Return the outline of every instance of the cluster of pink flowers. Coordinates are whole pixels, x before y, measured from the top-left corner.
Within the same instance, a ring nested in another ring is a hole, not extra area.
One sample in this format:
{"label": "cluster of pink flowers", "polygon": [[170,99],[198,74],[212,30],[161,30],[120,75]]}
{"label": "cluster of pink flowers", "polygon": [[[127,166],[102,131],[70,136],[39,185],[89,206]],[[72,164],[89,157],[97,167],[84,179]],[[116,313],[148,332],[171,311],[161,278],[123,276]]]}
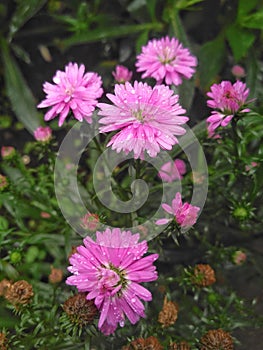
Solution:
{"label": "cluster of pink flowers", "polygon": [[142,317],[145,317],[145,309],[143,304],[140,299],[147,301],[152,300],[152,295],[147,289],[139,284],[143,282],[150,282],[156,280],[158,276],[153,262],[158,258],[158,254],[153,254],[143,257],[148,248],[146,241],[139,242],[139,234],[133,234],[129,231],[122,231],[118,228],[111,229],[107,229],[103,232],[96,231],[96,242],[89,237],[84,238],[83,245],[77,247],[77,252],[69,258],[71,265],[68,269],[73,275],[67,278],[67,284],[76,286],[79,292],[83,292],[87,293],[87,300],[93,300],[100,313],[98,328],[106,335],[113,333],[119,324],[122,328],[125,323],[125,315],[133,325]]}
{"label": "cluster of pink flowers", "polygon": [[98,114],[103,117],[99,122],[104,125],[100,128],[100,132],[120,131],[113,136],[107,146],[112,146],[112,148],[118,152],[122,150],[127,153],[134,152],[134,158],[144,158],[144,152],[146,151],[150,157],[155,157],[160,151],[160,149],[171,150],[173,145],[179,142],[176,136],[185,134],[185,129],[181,126],[188,121],[188,117],[182,116],[185,112],[178,102],[179,96],[174,94],[174,92],[165,85],[159,85],[152,87],[145,83],[135,81],[133,85],[127,81],[125,84],[115,85],[115,94],[106,94],[113,104],[101,103],[97,104],[100,109]]}
{"label": "cluster of pink flowers", "polygon": [[85,73],[85,68],[83,64],[78,67],[77,63],[70,63],[65,67],[65,71],[58,70],[53,78],[54,85],[47,82],[45,82],[43,86],[43,91],[47,94],[46,99],[41,102],[37,107],[40,108],[52,107],[45,115],[45,121],[49,121],[59,115],[59,126],[62,126],[71,109],[74,118],[81,122],[84,118],[89,123],[93,122],[91,116],[94,110],[98,99],[103,95],[102,82],[101,77],[96,74],[97,73],[89,72]]}
{"label": "cluster of pink flowers", "polygon": [[[186,202],[182,204],[182,200],[181,193],[177,192],[174,199],[172,200],[172,204],[171,206],[166,203],[162,203],[162,208],[168,213],[174,216],[174,218],[177,224],[178,224],[183,228],[187,228],[193,226],[196,222],[198,214],[200,210],[200,208],[196,206],[192,206],[192,205]],[[168,218],[163,218],[156,221],[157,226],[158,225],[164,225],[172,221],[172,219]]]}
{"label": "cluster of pink flowers", "polygon": [[215,132],[215,129],[221,126],[225,127],[230,123],[234,116],[240,113],[245,113],[251,111],[245,105],[247,102],[247,98],[249,94],[249,90],[244,82],[238,81],[233,84],[229,81],[223,81],[219,84],[213,84],[210,91],[206,94],[210,98],[207,102],[208,106],[213,109],[212,114],[207,118],[208,126],[208,132],[209,136],[213,136]]}
{"label": "cluster of pink flowers", "polygon": [[176,160],[168,162],[162,165],[162,166],[158,174],[160,178],[164,181],[168,182],[172,182],[175,180],[179,180],[183,178],[183,176],[186,172],[186,165],[184,161],[180,159],[176,159]]}

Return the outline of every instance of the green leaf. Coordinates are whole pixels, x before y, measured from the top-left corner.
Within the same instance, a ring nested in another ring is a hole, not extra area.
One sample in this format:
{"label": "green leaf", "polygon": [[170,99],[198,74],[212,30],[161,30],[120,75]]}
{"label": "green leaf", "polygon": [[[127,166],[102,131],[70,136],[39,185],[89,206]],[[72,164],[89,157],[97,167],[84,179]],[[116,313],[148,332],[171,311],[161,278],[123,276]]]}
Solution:
{"label": "green leaf", "polygon": [[2,57],[4,68],[5,83],[6,87],[7,94],[11,102],[14,111],[19,121],[23,123],[27,130],[33,133],[34,130],[41,125],[40,119],[40,115],[36,109],[36,102],[18,66],[13,58],[10,53],[9,48],[5,40],[3,38],[1,41]]}
{"label": "green leaf", "polygon": [[136,0],[132,1],[127,7],[127,9],[130,13],[131,12],[141,9],[140,8],[145,6],[146,5],[146,1],[144,0]]}
{"label": "green leaf", "polygon": [[26,1],[18,1],[18,5],[12,18],[10,23],[9,32],[9,40],[11,40],[16,32],[31,18],[40,10],[47,1],[48,0],[28,0]]}
{"label": "green leaf", "polygon": [[69,38],[61,41],[60,44],[62,48],[67,48],[76,45],[84,44],[92,42],[100,41],[104,39],[114,38],[126,36],[131,34],[140,33],[138,32],[149,30],[162,31],[163,27],[162,23],[157,22],[155,23],[147,23],[135,25],[127,25],[119,26],[111,28],[103,29],[102,28],[72,36]]}
{"label": "green leaf", "polygon": [[138,37],[136,41],[136,52],[137,54],[141,52],[142,46],[144,46],[147,42],[149,37],[149,33],[147,29],[146,31],[143,31]]}
{"label": "green leaf", "polygon": [[257,98],[260,94],[262,90],[262,78],[263,78],[259,63],[256,57],[254,50],[250,50],[247,58],[246,65],[247,69],[246,76],[246,83],[250,90],[250,96],[253,98]]}
{"label": "green leaf", "polygon": [[261,11],[247,16],[242,19],[242,23],[240,23],[243,27],[257,29],[263,29],[263,11]]}
{"label": "green leaf", "polygon": [[156,21],[156,13],[155,15],[156,8],[156,4],[157,0],[146,0],[146,2],[149,14],[150,14],[150,17],[152,21]]}
{"label": "green leaf", "polygon": [[252,45],[255,39],[255,35],[252,33],[242,28],[235,24],[232,24],[226,31],[226,36],[234,56],[235,60],[238,61],[247,54],[248,50]]}
{"label": "green leaf", "polygon": [[187,110],[189,110],[191,106],[193,99],[195,90],[194,79],[189,79],[191,80],[184,80],[182,84],[178,87],[178,91],[180,98],[180,104]]}
{"label": "green leaf", "polygon": [[258,0],[239,0],[238,5],[238,9],[237,18],[240,19],[245,15],[246,15],[253,9],[254,9],[257,4],[258,4]]}
{"label": "green leaf", "polygon": [[205,0],[180,0],[176,2],[176,7],[177,9],[182,10],[189,8],[189,7],[201,2]]}
{"label": "green leaf", "polygon": [[215,77],[220,71],[224,63],[225,53],[225,45],[224,40],[222,36],[218,36],[217,38],[204,44],[201,48],[198,55],[199,60],[199,64],[200,82],[202,88],[207,89],[211,84],[214,81]]}

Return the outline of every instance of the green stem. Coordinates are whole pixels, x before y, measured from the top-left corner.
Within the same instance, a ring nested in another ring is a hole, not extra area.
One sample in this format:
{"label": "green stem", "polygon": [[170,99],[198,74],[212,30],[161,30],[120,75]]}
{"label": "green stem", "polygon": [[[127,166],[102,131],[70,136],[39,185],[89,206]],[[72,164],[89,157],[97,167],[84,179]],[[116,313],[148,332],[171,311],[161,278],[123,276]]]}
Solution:
{"label": "green stem", "polygon": [[239,137],[237,131],[237,121],[236,116],[234,116],[231,122],[232,132],[233,136],[234,148],[234,158],[235,156],[234,171],[236,173],[238,173],[239,165],[239,154],[238,149]]}
{"label": "green stem", "polygon": [[91,336],[89,335],[87,335],[84,342],[84,350],[91,350]]}

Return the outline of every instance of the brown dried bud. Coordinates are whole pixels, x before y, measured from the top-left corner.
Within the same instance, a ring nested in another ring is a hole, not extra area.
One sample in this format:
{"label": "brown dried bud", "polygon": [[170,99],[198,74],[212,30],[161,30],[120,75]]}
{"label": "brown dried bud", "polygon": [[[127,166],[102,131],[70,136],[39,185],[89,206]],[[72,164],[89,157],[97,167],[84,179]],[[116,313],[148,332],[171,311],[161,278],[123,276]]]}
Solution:
{"label": "brown dried bud", "polygon": [[51,269],[51,272],[48,278],[49,278],[49,282],[53,284],[55,284],[61,282],[63,278],[63,271],[61,269],[55,268],[52,265]]}
{"label": "brown dried bud", "polygon": [[29,303],[34,294],[33,291],[32,285],[28,283],[28,282],[24,280],[20,280],[11,285],[8,289],[5,295],[5,297],[8,301],[14,305],[25,305]]}
{"label": "brown dried bud", "polygon": [[8,343],[5,333],[0,332],[0,350],[7,350],[8,348]]}
{"label": "brown dried bud", "polygon": [[191,350],[191,348],[189,344],[185,341],[183,341],[179,342],[170,344],[170,346],[169,350]]}
{"label": "brown dried bud", "polygon": [[0,281],[0,296],[5,296],[6,293],[8,289],[11,285],[11,281],[7,280],[8,279],[4,279]]}
{"label": "brown dried bud", "polygon": [[160,312],[158,318],[158,322],[162,324],[163,327],[168,327],[172,325],[176,322],[178,315],[178,311],[179,309],[177,304],[171,301],[168,301],[166,296],[164,299],[163,309]]}
{"label": "brown dried bud", "polygon": [[195,266],[192,278],[193,285],[194,284],[200,287],[206,287],[211,285],[215,283],[216,282],[215,273],[211,266],[207,264],[199,264]]}
{"label": "brown dried bud", "polygon": [[129,345],[122,347],[122,350],[163,350],[163,346],[161,345],[156,337],[152,336],[149,337],[145,339],[141,338],[139,338],[131,342]]}
{"label": "brown dried bud", "polygon": [[72,246],[71,250],[68,257],[69,259],[73,254],[77,253],[77,247],[76,246]]}
{"label": "brown dried bud", "polygon": [[98,312],[93,300],[87,300],[86,298],[86,294],[84,293],[80,293],[73,296],[66,300],[63,306],[64,311],[66,312],[72,322],[82,326],[92,323]]}
{"label": "brown dried bud", "polygon": [[231,336],[228,332],[226,332],[221,329],[216,329],[218,330],[210,330],[202,337],[200,341],[201,345],[201,350],[232,350],[234,349],[233,340]]}

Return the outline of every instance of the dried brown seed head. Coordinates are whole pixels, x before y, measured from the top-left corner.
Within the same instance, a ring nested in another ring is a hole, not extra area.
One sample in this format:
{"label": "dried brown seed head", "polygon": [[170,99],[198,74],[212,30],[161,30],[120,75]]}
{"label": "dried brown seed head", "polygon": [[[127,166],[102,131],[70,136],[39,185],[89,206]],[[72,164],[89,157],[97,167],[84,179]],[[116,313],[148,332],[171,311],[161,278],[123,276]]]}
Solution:
{"label": "dried brown seed head", "polygon": [[73,296],[66,300],[63,306],[64,311],[66,312],[70,319],[73,323],[76,323],[81,326],[86,325],[92,323],[98,312],[93,300],[87,300],[86,298],[86,294],[84,293],[80,293]]}
{"label": "dried brown seed head", "polygon": [[11,281],[7,280],[8,279],[4,279],[0,281],[0,296],[5,296],[6,293],[8,289],[11,285]]}
{"label": "dried brown seed head", "polygon": [[63,272],[62,270],[57,268],[51,267],[51,272],[48,278],[49,278],[49,282],[53,284],[55,284],[61,282],[63,278]]}
{"label": "dried brown seed head", "polygon": [[25,305],[29,303],[34,294],[33,291],[32,285],[28,283],[28,282],[24,280],[20,280],[12,284],[11,285],[8,289],[5,295],[5,297],[8,301],[14,305]]}
{"label": "dried brown seed head", "polygon": [[195,266],[192,278],[193,285],[194,284],[200,287],[206,287],[211,285],[215,283],[216,282],[215,273],[215,272],[210,265],[206,264],[199,264]]}
{"label": "dried brown seed head", "polygon": [[191,350],[191,348],[189,344],[185,341],[183,341],[179,342],[170,344],[170,346],[169,350]]}
{"label": "dried brown seed head", "polygon": [[158,322],[162,324],[163,327],[168,327],[172,325],[176,322],[178,315],[178,311],[179,309],[177,304],[172,301],[168,301],[166,296],[164,300],[163,308],[160,312],[158,318]]}
{"label": "dried brown seed head", "polygon": [[163,350],[163,348],[156,337],[152,336],[149,337],[144,339],[145,338],[139,338],[133,341],[128,345],[123,347],[122,350]]}
{"label": "dried brown seed head", "polygon": [[234,349],[233,340],[231,336],[228,332],[226,332],[221,329],[216,329],[218,330],[210,330],[202,337],[200,341],[201,345],[201,350],[232,350]]}

